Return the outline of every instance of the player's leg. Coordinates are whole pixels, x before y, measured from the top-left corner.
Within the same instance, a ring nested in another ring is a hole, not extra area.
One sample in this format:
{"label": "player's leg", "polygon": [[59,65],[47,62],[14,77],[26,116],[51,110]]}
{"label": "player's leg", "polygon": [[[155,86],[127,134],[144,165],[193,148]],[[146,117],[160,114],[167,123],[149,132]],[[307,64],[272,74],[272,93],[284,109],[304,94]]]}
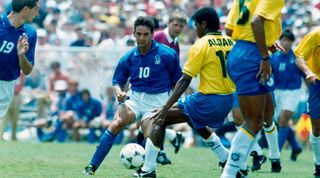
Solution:
{"label": "player's leg", "polygon": [[308,106],[308,110],[310,115],[312,127],[312,131],[310,135],[310,141],[312,149],[313,149],[315,166],[315,171],[314,176],[316,177],[320,177],[320,91],[320,82],[318,81],[314,84],[309,84],[309,93]]}
{"label": "player's leg", "polygon": [[264,113],[264,129],[269,149],[269,158],[271,162],[271,172],[280,172],[281,170],[280,155],[278,139],[278,133],[277,128],[273,120],[274,108],[273,99],[271,93],[267,93],[266,96],[265,108]]}
{"label": "player's leg", "polygon": [[246,122],[244,126],[238,130],[232,141],[231,147],[227,163],[221,177],[227,177],[234,176],[238,174],[242,174],[246,175],[248,157],[251,151],[253,145],[256,140],[255,136],[261,130],[263,121],[263,114],[265,103],[266,98],[264,93],[260,95],[238,96],[239,101],[241,110]]}
{"label": "player's leg", "polygon": [[181,123],[188,122],[188,119],[186,115],[184,115],[182,109],[177,106],[177,104],[175,104],[169,110],[166,118],[165,119],[164,123],[160,125],[158,124],[153,123],[153,121],[148,119],[145,119],[141,121],[141,125],[144,135],[146,139],[145,149],[146,153],[145,160],[143,167],[133,174],[134,177],[141,177],[142,175],[151,177],[155,177],[155,171],[157,164],[156,162],[157,156],[160,150],[161,145],[163,145],[165,134],[166,126],[178,123]]}
{"label": "player's leg", "polygon": [[219,166],[224,167],[224,166],[226,163],[228,156],[229,151],[223,146],[221,142],[219,137],[217,136],[215,132],[213,132],[210,128],[206,127],[202,127],[204,128],[196,129],[195,129],[199,135],[203,138],[203,140],[210,148],[215,154],[218,157],[219,161]]}
{"label": "player's leg", "polygon": [[124,104],[122,104],[116,112],[114,120],[113,120],[108,128],[103,134],[100,139],[98,147],[97,147],[95,152],[91,159],[90,163],[89,164],[85,169],[85,174],[88,175],[94,175],[94,173],[98,168],[106,156],[109,152],[114,142],[116,136],[129,124],[135,121],[136,117],[134,112],[128,107]]}
{"label": "player's leg", "polygon": [[277,110],[278,106],[281,111],[279,118],[279,136],[278,134],[279,147],[280,151],[287,139],[292,149],[291,159],[294,161],[296,160],[298,155],[302,152],[302,148],[301,147],[296,139],[295,134],[291,127],[290,128],[289,122],[292,117],[294,113],[297,110],[300,100],[296,97],[300,95],[301,91],[300,89],[298,90],[283,90],[275,91],[275,98],[277,103],[276,110]]}
{"label": "player's leg", "polygon": [[[257,142],[256,140],[253,144],[250,154],[253,158],[251,170],[254,171],[260,170],[263,163],[265,163],[266,159],[267,159],[262,149]],[[234,95],[234,100],[232,112],[233,119],[236,129],[238,130],[243,126],[245,122],[242,112],[241,112],[238,100],[237,95]],[[260,134],[258,134],[256,139],[257,141],[259,138]]]}
{"label": "player's leg", "polygon": [[300,144],[296,138],[296,134],[294,129],[291,127],[289,127],[288,137],[287,138],[288,142],[290,145],[292,149],[291,155],[290,158],[292,161],[296,161],[298,156],[302,151],[302,148]]}
{"label": "player's leg", "polygon": [[320,118],[312,119],[311,117],[312,130],[310,134],[310,141],[314,156],[315,169],[315,173],[313,174],[317,177],[320,177]]}

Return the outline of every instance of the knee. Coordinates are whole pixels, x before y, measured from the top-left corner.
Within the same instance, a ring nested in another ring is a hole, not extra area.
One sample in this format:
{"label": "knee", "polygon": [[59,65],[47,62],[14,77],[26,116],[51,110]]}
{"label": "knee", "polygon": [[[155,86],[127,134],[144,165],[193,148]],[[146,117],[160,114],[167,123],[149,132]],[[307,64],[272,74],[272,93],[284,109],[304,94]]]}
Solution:
{"label": "knee", "polygon": [[108,130],[115,135],[119,134],[125,127],[127,125],[126,121],[125,123],[122,119],[117,119],[113,121],[112,122],[109,127]]}
{"label": "knee", "polygon": [[256,134],[257,133],[262,129],[263,125],[263,119],[255,119],[257,120],[253,121],[248,120],[246,123],[247,127],[254,133]]}

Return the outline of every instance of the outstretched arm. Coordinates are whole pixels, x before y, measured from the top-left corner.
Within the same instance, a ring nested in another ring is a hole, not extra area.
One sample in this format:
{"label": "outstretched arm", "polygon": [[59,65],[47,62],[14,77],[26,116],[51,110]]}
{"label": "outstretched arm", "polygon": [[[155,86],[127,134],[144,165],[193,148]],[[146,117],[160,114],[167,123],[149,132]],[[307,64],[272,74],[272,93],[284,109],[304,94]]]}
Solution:
{"label": "outstretched arm", "polygon": [[171,107],[179,98],[189,86],[192,79],[193,78],[185,74],[183,74],[183,75],[179,80],[175,86],[175,87],[171,95],[166,103],[162,108],[158,110],[156,114],[149,119],[154,119],[154,123],[156,124],[160,124],[160,125],[164,122],[164,118],[166,118],[168,111]]}
{"label": "outstretched arm", "polygon": [[165,109],[169,110],[169,109],[180,97],[188,87],[189,86],[192,79],[193,78],[185,74],[183,74],[183,75],[179,80],[175,86],[175,87],[172,93],[167,102],[163,107]]}
{"label": "outstretched arm", "polygon": [[318,79],[317,75],[314,74],[309,68],[306,63],[304,59],[300,57],[298,57],[295,62],[296,62],[296,64],[301,71],[303,71],[306,76],[306,81],[309,83],[316,83],[314,82]]}

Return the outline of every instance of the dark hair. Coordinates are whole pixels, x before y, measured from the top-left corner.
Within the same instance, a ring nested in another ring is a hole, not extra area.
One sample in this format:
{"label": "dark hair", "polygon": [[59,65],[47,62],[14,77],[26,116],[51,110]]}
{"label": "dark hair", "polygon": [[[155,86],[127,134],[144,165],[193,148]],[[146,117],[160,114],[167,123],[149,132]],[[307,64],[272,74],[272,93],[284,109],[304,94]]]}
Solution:
{"label": "dark hair", "polygon": [[155,28],[154,27],[155,30],[160,28],[159,24],[159,20],[156,18],[158,17],[152,16],[147,17],[149,18],[154,22]]}
{"label": "dark hair", "polygon": [[169,19],[169,23],[175,21],[175,20],[183,24],[186,24],[187,22],[185,15],[177,11],[172,14],[171,15]]}
{"label": "dark hair", "polygon": [[294,41],[295,40],[295,36],[290,29],[286,28],[287,29],[284,29],[280,37],[281,40],[284,36],[285,37],[289,39],[289,40]]}
{"label": "dark hair", "polygon": [[35,7],[37,4],[38,0],[12,0],[12,4],[11,2],[13,12],[19,13],[17,12],[19,12],[26,6],[30,8],[30,9]]}
{"label": "dark hair", "polygon": [[59,69],[60,67],[60,63],[57,61],[53,61],[50,66],[52,70],[53,69]]}
{"label": "dark hair", "polygon": [[220,21],[217,13],[213,8],[205,7],[195,12],[191,18],[192,20],[196,20],[194,21],[201,24],[204,20],[206,22],[207,26],[210,30],[211,31],[218,31],[220,27]]}
{"label": "dark hair", "polygon": [[81,97],[84,97],[82,96],[86,94],[90,97],[91,96],[90,91],[87,89],[83,89],[80,94]]}
{"label": "dark hair", "polygon": [[152,21],[149,17],[145,17],[141,16],[137,18],[134,23],[134,32],[136,29],[136,27],[141,25],[143,26],[147,26],[151,32],[152,34],[155,28],[155,26],[153,20]]}

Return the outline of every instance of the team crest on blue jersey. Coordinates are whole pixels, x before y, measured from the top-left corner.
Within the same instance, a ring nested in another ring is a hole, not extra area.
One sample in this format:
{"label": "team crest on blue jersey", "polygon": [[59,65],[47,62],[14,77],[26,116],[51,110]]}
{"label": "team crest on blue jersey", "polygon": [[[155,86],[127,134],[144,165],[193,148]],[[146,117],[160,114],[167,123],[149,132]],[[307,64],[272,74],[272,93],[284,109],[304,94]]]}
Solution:
{"label": "team crest on blue jersey", "polygon": [[156,55],[155,58],[155,64],[159,65],[161,61],[161,59],[159,55]]}

